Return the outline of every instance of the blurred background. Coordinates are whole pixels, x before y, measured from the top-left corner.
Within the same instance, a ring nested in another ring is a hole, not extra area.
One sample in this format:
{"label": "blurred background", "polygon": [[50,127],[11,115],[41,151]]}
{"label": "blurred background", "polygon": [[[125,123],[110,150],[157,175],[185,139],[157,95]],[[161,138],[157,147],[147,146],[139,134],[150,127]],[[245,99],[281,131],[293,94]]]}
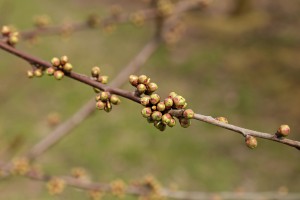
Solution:
{"label": "blurred background", "polygon": [[[227,117],[230,123],[246,128],[274,134],[280,124],[288,124],[291,128],[291,139],[300,140],[300,64],[300,1],[296,0],[283,1],[277,0],[230,0],[220,1],[214,0],[204,9],[188,13],[183,19],[185,30],[180,41],[175,44],[161,46],[141,69],[137,74],[147,74],[159,87],[158,93],[165,98],[172,90],[185,97],[193,111],[206,115]],[[244,138],[238,134],[200,122],[193,121],[191,128],[184,129],[179,126],[160,132],[139,115],[142,106],[122,98],[122,104],[114,107],[111,113],[97,112],[86,120],[68,136],[38,159],[36,163],[47,173],[55,175],[67,175],[73,167],[79,166],[86,169],[94,181],[107,182],[120,178],[128,182],[138,179],[148,174],[155,176],[164,187],[175,187],[184,190],[211,192],[230,191],[260,192],[265,191],[279,191],[300,192],[300,154],[296,149],[276,143],[258,139],[258,147],[252,151],[244,145]],[[46,76],[30,80],[26,76],[26,71],[31,68],[27,63],[1,50],[0,55],[0,154],[1,160],[7,161],[25,151],[54,129],[56,123],[66,120],[90,99],[95,96],[92,88],[67,78],[57,82]],[[102,74],[109,75],[111,80],[134,57],[154,34],[154,23],[147,21],[143,27],[136,27],[131,24],[118,25],[112,34],[99,29],[76,32],[69,36],[51,36],[39,37],[34,41],[22,41],[17,48],[48,61],[55,56],[68,55],[77,72],[87,74],[94,65],[101,66]],[[89,14],[95,13],[104,18],[110,14],[111,5],[120,5],[125,13],[135,11],[149,6],[140,0],[93,0],[53,1],[35,0],[22,1],[10,0],[0,0],[0,25],[13,25],[19,30],[27,30],[33,27],[33,19],[41,14],[51,16],[52,25],[85,20]],[[0,199],[56,199],[48,194],[44,184],[19,177],[13,177],[0,181]],[[86,193],[69,187],[60,199],[85,199]],[[134,90],[128,84],[123,89]]]}

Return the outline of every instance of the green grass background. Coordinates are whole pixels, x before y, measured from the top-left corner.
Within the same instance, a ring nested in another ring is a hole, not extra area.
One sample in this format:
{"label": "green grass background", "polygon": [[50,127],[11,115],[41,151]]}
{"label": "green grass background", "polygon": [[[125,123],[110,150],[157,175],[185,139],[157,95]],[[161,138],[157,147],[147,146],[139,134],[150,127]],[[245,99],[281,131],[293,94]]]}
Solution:
{"label": "green grass background", "polygon": [[[185,36],[177,45],[172,47],[162,46],[141,69],[137,74],[148,74],[159,86],[158,93],[163,97],[173,90],[184,96],[193,110],[206,115],[227,117],[230,123],[244,127],[265,132],[274,133],[280,124],[289,124],[292,131],[290,138],[300,140],[300,108],[300,68],[299,64],[300,42],[300,29],[299,2],[294,0],[284,3],[277,1],[265,1],[265,4],[254,1],[254,10],[240,17],[228,17],[229,6],[232,1],[227,0],[228,4],[216,1],[203,12],[195,12],[185,17],[187,29]],[[212,192],[241,190],[248,191],[274,191],[283,186],[292,192],[300,192],[300,153],[295,149],[275,143],[258,139],[259,147],[250,151],[244,144],[244,139],[240,135],[206,124],[194,121],[190,128],[184,129],[178,126],[161,133],[151,126],[140,115],[141,106],[122,98],[122,104],[114,107],[112,113],[98,112],[86,120],[68,136],[36,161],[46,173],[57,175],[67,175],[72,167],[83,166],[89,173],[94,181],[108,182],[120,178],[128,182],[152,173],[165,187],[177,185],[180,189]],[[51,77],[29,80],[25,75],[30,66],[23,61],[0,50],[0,158],[5,161],[24,152],[54,129],[47,125],[47,116],[53,112],[60,113],[63,122],[95,95],[90,87],[66,78],[61,81],[54,81]],[[89,74],[91,66],[98,65],[103,66],[101,71],[112,79],[148,41],[154,31],[152,22],[139,29],[130,25],[119,25],[115,33],[109,35],[98,30],[78,32],[67,38],[56,36],[40,37],[36,45],[21,41],[17,48],[48,61],[54,56],[68,55],[77,72]],[[33,16],[44,14],[51,16],[54,24],[70,21],[84,20],[89,13],[96,13],[105,18],[112,3],[123,3],[126,10],[135,10],[143,5],[138,1],[102,1],[84,0],[64,1],[32,1],[0,0],[0,24],[12,24],[22,31],[32,27]],[[48,194],[43,183],[33,181],[20,177],[13,177],[0,181],[0,199],[57,199]],[[81,191],[69,188],[60,199],[84,199],[86,194]],[[124,89],[133,90],[127,84]]]}

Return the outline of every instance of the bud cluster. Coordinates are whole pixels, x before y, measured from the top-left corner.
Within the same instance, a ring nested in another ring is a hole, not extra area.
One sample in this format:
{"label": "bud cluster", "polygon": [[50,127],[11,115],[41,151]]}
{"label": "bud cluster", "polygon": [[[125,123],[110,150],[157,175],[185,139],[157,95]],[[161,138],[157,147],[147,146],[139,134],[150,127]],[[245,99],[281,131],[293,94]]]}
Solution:
{"label": "bud cluster", "polygon": [[[97,94],[95,98],[96,102],[96,108],[100,110],[105,110],[106,112],[110,112],[112,109],[112,104],[117,105],[121,103],[121,101],[118,96],[114,94],[110,94],[109,92],[105,91],[101,91],[100,89],[96,88],[94,88],[94,90]],[[94,66],[91,70],[92,79],[103,84],[107,84],[108,82],[108,76],[100,75],[101,71],[101,70],[98,66]]]}
{"label": "bud cluster", "polygon": [[52,76],[53,75],[55,79],[60,80],[64,77],[65,74],[69,73],[73,70],[73,66],[72,65],[69,61],[69,58],[66,56],[62,56],[60,59],[56,57],[53,57],[51,60],[52,67],[46,69],[46,73],[50,76]]}
{"label": "bud cluster", "polygon": [[7,44],[11,46],[15,46],[18,43],[19,39],[19,32],[15,31],[11,31],[13,30],[8,26],[2,26],[1,31],[1,33],[5,40]]}
{"label": "bud cluster", "polygon": [[190,109],[186,109],[187,105],[186,101],[183,97],[179,95],[172,91],[166,99],[162,99],[158,94],[154,93],[158,88],[157,84],[150,82],[150,78],[145,75],[135,76],[137,75],[129,75],[129,81],[131,85],[137,88],[136,93],[141,97],[140,102],[144,107],[141,112],[142,116],[146,118],[149,123],[153,123],[155,127],[161,131],[165,130],[167,126],[172,127],[176,125],[175,119],[169,112],[170,110],[175,109],[185,109],[182,116],[178,118],[181,126],[185,128],[191,125],[191,120],[194,116],[194,112]]}

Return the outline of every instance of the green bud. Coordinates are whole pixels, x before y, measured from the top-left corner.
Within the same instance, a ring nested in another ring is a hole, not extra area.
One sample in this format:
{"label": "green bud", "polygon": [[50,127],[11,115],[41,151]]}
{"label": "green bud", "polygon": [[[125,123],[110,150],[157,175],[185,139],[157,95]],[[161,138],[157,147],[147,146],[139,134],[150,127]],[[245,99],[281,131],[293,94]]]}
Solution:
{"label": "green bud", "polygon": [[160,121],[162,117],[162,113],[158,111],[153,111],[155,112],[152,112],[151,116],[154,121]]}
{"label": "green bud", "polygon": [[137,87],[137,91],[139,94],[143,94],[146,90],[146,86],[143,84],[139,84]]}
{"label": "green bud", "polygon": [[151,108],[150,107],[146,107],[144,108],[143,108],[141,112],[143,117],[147,118],[151,116],[152,112]]}
{"label": "green bud", "polygon": [[162,123],[166,125],[169,124],[172,118],[172,116],[168,113],[167,113],[163,115],[162,118]]}
{"label": "green bud", "polygon": [[166,129],[166,125],[164,124],[160,121],[155,121],[154,124],[155,127],[161,131],[164,131]]}
{"label": "green bud", "polygon": [[106,103],[101,101],[97,101],[96,104],[96,108],[100,110],[103,110],[105,108],[106,104]]}
{"label": "green bud", "polygon": [[156,105],[160,100],[160,96],[157,94],[152,94],[150,97],[150,103],[154,105]]}
{"label": "green bud", "polygon": [[186,128],[190,126],[191,124],[191,120],[186,118],[180,118],[179,120],[181,127]]}
{"label": "green bud", "polygon": [[37,77],[42,77],[43,75],[43,71],[40,69],[35,69],[34,71],[34,75]]}
{"label": "green bud", "polygon": [[164,112],[162,111],[164,111],[166,107],[164,103],[165,102],[159,102],[156,106],[158,111]]}
{"label": "green bud", "polygon": [[107,101],[109,97],[109,93],[107,92],[101,92],[100,95],[100,100],[103,101]]}
{"label": "green bud", "polygon": [[129,77],[129,81],[131,85],[136,87],[138,84],[138,78],[139,80],[138,76],[134,75],[130,75]]}
{"label": "green bud", "polygon": [[98,82],[102,83],[103,84],[107,84],[109,79],[109,77],[107,76],[99,76],[98,78]]}
{"label": "green bud", "polygon": [[177,97],[177,93],[173,92],[169,93],[169,96],[168,97],[173,99],[176,95]]}
{"label": "green bud", "polygon": [[173,105],[173,101],[172,98],[169,97],[165,99],[164,102],[166,109],[171,109]]}
{"label": "green bud", "polygon": [[64,72],[60,70],[58,70],[54,72],[54,76],[57,80],[61,80],[64,76]]}
{"label": "green bud", "polygon": [[178,95],[174,97],[173,100],[174,104],[176,109],[182,109],[184,107],[185,103],[186,103],[184,98],[182,96]]}
{"label": "green bud", "polygon": [[147,92],[151,93],[157,90],[158,88],[157,84],[155,83],[150,83],[146,86],[147,88]]}
{"label": "green bud", "polygon": [[192,109],[188,109],[184,111],[183,114],[184,118],[191,119],[194,117],[194,111]]}
{"label": "green bud", "polygon": [[143,84],[146,85],[150,83],[150,78],[149,78],[145,75],[140,75],[138,78],[138,82],[139,84]]}
{"label": "green bud", "polygon": [[116,95],[112,94],[110,97],[110,102],[115,105],[117,105],[121,103],[121,102],[120,98]]}
{"label": "green bud", "polygon": [[105,106],[104,109],[106,112],[110,112],[112,110],[112,106],[110,102],[108,101],[107,101]]}
{"label": "green bud", "polygon": [[27,77],[29,78],[33,78],[34,77],[34,73],[33,70],[28,70],[27,73]]}
{"label": "green bud", "polygon": [[278,129],[276,133],[277,136],[280,137],[287,137],[290,133],[290,127],[287,125],[281,125]]}
{"label": "green bud", "polygon": [[176,120],[172,117],[170,120],[170,121],[167,125],[170,127],[174,127],[176,124]]}
{"label": "green bud", "polygon": [[66,65],[64,64],[68,63],[69,60],[67,56],[65,55],[61,57],[60,62],[61,65]]}
{"label": "green bud", "polygon": [[53,67],[50,67],[46,69],[46,71],[47,75],[52,76],[54,74],[55,70]]}
{"label": "green bud", "polygon": [[98,77],[99,76],[101,71],[99,67],[98,66],[94,66],[91,71],[91,72],[92,77]]}
{"label": "green bud", "polygon": [[253,149],[257,147],[257,141],[255,137],[248,135],[245,137],[245,142],[247,146],[251,149]]}
{"label": "green bud", "polygon": [[63,70],[66,72],[71,72],[73,68],[72,64],[68,63],[67,63],[63,66]]}
{"label": "green bud", "polygon": [[51,62],[52,66],[57,67],[61,66],[60,65],[60,59],[56,57],[53,57],[51,60]]}
{"label": "green bud", "polygon": [[150,104],[150,96],[145,96],[140,99],[140,103],[144,106],[146,106]]}

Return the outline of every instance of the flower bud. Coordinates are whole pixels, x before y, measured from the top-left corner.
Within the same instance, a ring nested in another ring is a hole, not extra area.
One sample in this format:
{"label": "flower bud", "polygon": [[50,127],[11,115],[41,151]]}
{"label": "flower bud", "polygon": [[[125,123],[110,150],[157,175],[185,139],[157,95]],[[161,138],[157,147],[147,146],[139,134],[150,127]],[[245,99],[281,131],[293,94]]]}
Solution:
{"label": "flower bud", "polygon": [[216,117],[215,119],[221,122],[228,124],[228,122],[227,118],[223,117]]}
{"label": "flower bud", "polygon": [[172,117],[170,120],[170,121],[167,125],[170,127],[174,127],[176,124],[176,120]]}
{"label": "flower bud", "polygon": [[61,57],[60,62],[61,65],[65,65],[69,60],[67,56],[65,55]]}
{"label": "flower bud", "polygon": [[194,117],[194,111],[192,109],[188,109],[184,111],[183,114],[184,118],[191,119]]}
{"label": "flower bud", "polygon": [[173,99],[176,95],[177,97],[177,93],[173,92],[169,93],[169,96],[168,97]]}
{"label": "flower bud", "polygon": [[144,108],[143,108],[141,112],[143,117],[147,118],[151,116],[152,112],[151,108],[150,107],[146,107]]}
{"label": "flower bud", "polygon": [[158,88],[157,84],[155,83],[151,83],[153,82],[149,83],[146,87],[147,87],[147,92],[151,93],[157,90]]}
{"label": "flower bud", "polygon": [[157,106],[153,105],[152,107],[151,105],[151,109],[154,111],[158,110],[157,109]]}
{"label": "flower bud", "polygon": [[162,117],[162,113],[158,111],[154,111],[151,115],[152,119],[155,121],[160,121]]}
{"label": "flower bud", "polygon": [[53,178],[47,183],[47,187],[48,191],[51,195],[56,195],[61,194],[64,190],[65,186],[65,182],[64,180],[60,178],[55,177]]}
{"label": "flower bud", "polygon": [[145,106],[149,105],[150,101],[150,96],[143,96],[145,97],[141,97],[140,101],[141,105]]}
{"label": "flower bud", "polygon": [[182,109],[185,104],[185,100],[182,96],[178,95],[174,97],[173,100],[174,104],[176,109]]}
{"label": "flower bud", "polygon": [[61,66],[60,65],[60,59],[56,57],[53,57],[51,60],[51,62],[52,66],[57,67]]}
{"label": "flower bud", "polygon": [[116,95],[112,94],[110,97],[110,102],[115,105],[117,105],[121,103],[121,102],[120,98]]}
{"label": "flower bud", "polygon": [[34,71],[34,75],[37,77],[42,77],[43,75],[43,71],[40,69],[35,69]]}
{"label": "flower bud", "polygon": [[64,76],[64,75],[63,71],[59,70],[58,70],[54,72],[54,76],[57,80],[61,80]]}
{"label": "flower bud", "polygon": [[98,66],[94,66],[91,71],[91,72],[92,77],[98,77],[99,76],[101,71],[99,67]]}
{"label": "flower bud", "polygon": [[160,121],[155,121],[154,124],[155,127],[161,131],[164,131],[166,129],[166,125],[164,124]]}
{"label": "flower bud", "polygon": [[138,78],[139,80],[138,76],[134,75],[130,75],[129,77],[129,81],[131,85],[136,87],[138,84]]}
{"label": "flower bud", "polygon": [[138,83],[146,85],[150,83],[150,78],[149,78],[145,75],[140,75],[138,78]]}
{"label": "flower bud", "polygon": [[164,103],[165,102],[159,102],[156,106],[158,111],[164,112],[162,111],[164,111],[166,107]]}
{"label": "flower bud", "polygon": [[182,108],[183,109],[187,108],[187,105],[189,105],[185,102]]}
{"label": "flower bud", "polygon": [[143,84],[138,84],[137,88],[137,92],[140,94],[143,94],[146,90],[146,86]]}
{"label": "flower bud", "polygon": [[100,95],[100,100],[103,101],[107,101],[109,97],[109,93],[107,92],[101,92]]}
{"label": "flower bud", "polygon": [[165,99],[164,102],[166,109],[171,109],[173,105],[173,101],[172,98],[169,97]]}
{"label": "flower bud", "polygon": [[154,105],[156,105],[160,100],[160,96],[157,94],[152,94],[150,97],[150,103]]}
{"label": "flower bud", "polygon": [[19,39],[19,37],[17,36],[11,35],[13,36],[9,36],[8,40],[8,44],[13,46],[18,43]]}
{"label": "flower bud", "polygon": [[180,118],[179,120],[181,127],[186,128],[190,126],[191,124],[191,120],[186,118]]}
{"label": "flower bud", "polygon": [[71,72],[73,68],[72,64],[68,63],[67,63],[63,66],[63,70],[66,72]]}
{"label": "flower bud", "polygon": [[162,123],[166,125],[169,124],[172,118],[172,116],[168,113],[167,113],[163,115],[162,118]]}
{"label": "flower bud", "polygon": [[290,127],[287,125],[281,125],[278,129],[276,133],[277,136],[280,137],[287,137],[290,133]]}
{"label": "flower bud", "polygon": [[107,84],[108,82],[109,77],[107,76],[99,76],[98,78],[98,82],[102,83],[103,84]]}
{"label": "flower bud", "polygon": [[55,70],[53,67],[50,67],[46,69],[46,71],[47,75],[52,76],[54,74]]}
{"label": "flower bud", "polygon": [[32,70],[28,70],[27,73],[27,77],[29,78],[33,78],[34,76],[34,72]]}
{"label": "flower bud", "polygon": [[9,36],[10,32],[11,34],[11,29],[7,26],[2,26],[1,33],[3,36]]}
{"label": "flower bud", "polygon": [[112,110],[112,106],[110,102],[108,101],[107,101],[105,106],[104,109],[106,112],[110,112]]}
{"label": "flower bud", "polygon": [[255,137],[248,135],[245,137],[245,142],[247,146],[251,149],[253,149],[257,147],[257,141]]}
{"label": "flower bud", "polygon": [[96,104],[96,108],[100,110],[103,110],[106,105],[106,103],[101,101],[97,101]]}
{"label": "flower bud", "polygon": [[97,96],[96,94],[95,101],[97,101],[95,102],[100,101],[100,97],[101,97],[99,93]]}

